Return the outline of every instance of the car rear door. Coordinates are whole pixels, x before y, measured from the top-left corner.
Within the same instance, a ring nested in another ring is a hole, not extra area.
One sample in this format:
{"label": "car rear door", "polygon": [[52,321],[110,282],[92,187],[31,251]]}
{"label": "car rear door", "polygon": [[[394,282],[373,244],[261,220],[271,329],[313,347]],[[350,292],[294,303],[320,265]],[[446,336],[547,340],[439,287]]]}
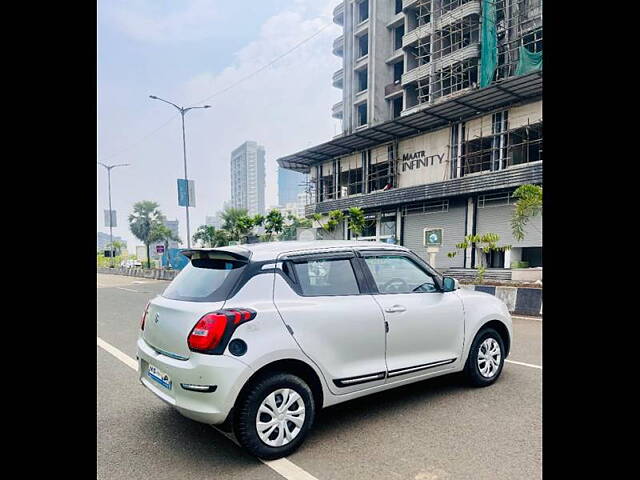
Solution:
{"label": "car rear door", "polygon": [[461,356],[464,338],[464,315],[462,303],[455,292],[442,292],[436,273],[432,271],[415,256],[405,251],[385,252],[363,251],[361,260],[365,271],[377,292],[373,296],[382,308],[387,324],[386,359],[389,381],[393,381],[394,377],[403,378],[451,368],[451,364]]}
{"label": "car rear door", "polygon": [[385,332],[384,317],[379,306],[368,292],[353,250],[320,254],[280,256],[278,260],[284,274],[276,276],[274,288],[274,302],[283,319],[303,352],[321,369],[331,391],[336,394],[348,393],[384,383],[386,370],[385,357]]}

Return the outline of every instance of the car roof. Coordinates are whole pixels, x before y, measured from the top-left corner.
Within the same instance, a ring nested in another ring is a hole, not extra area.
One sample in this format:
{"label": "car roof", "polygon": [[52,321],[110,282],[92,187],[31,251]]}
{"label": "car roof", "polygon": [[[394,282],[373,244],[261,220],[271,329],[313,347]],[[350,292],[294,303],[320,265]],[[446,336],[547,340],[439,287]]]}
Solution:
{"label": "car roof", "polygon": [[317,240],[313,241],[288,241],[266,242],[251,244],[246,244],[214,248],[193,248],[188,251],[221,251],[233,253],[240,256],[251,259],[251,261],[263,261],[272,260],[285,253],[309,253],[329,251],[335,251],[351,249],[363,250],[370,249],[383,249],[409,251],[404,247],[397,245],[380,242],[375,242],[351,240]]}

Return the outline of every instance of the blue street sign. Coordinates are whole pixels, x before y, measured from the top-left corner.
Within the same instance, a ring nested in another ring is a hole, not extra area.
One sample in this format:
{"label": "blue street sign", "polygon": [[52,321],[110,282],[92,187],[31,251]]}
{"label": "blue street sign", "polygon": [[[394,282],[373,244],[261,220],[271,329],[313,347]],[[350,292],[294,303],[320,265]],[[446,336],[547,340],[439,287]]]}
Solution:
{"label": "blue street sign", "polygon": [[189,197],[188,192],[188,183],[186,179],[177,179],[178,193],[178,202],[179,206],[187,206]]}

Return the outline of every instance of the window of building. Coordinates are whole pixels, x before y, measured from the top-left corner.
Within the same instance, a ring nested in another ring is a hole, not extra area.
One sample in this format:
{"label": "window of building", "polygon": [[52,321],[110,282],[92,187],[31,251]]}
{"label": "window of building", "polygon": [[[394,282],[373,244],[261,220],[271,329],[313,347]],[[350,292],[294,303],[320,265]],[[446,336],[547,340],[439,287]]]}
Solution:
{"label": "window of building", "polygon": [[437,97],[449,95],[463,89],[468,88],[477,83],[477,59],[470,59],[465,61],[456,63],[444,68],[436,73],[436,79],[434,89],[434,93]]}
{"label": "window of building", "polygon": [[369,256],[365,257],[365,261],[373,277],[379,292],[383,294],[393,294],[416,293],[434,292],[438,291],[435,281],[432,276],[420,268],[410,258],[403,256],[398,256],[386,255],[384,256]]}
{"label": "window of building", "polygon": [[524,126],[513,130],[509,132],[509,141],[507,166],[520,164],[542,160],[542,121],[534,124]]}
{"label": "window of building", "polygon": [[349,196],[359,194],[363,192],[363,171],[362,167],[357,167],[352,169],[346,170],[340,172],[340,186],[341,196]]}
{"label": "window of building", "polygon": [[522,36],[522,44],[528,51],[532,52],[541,52],[543,48],[542,28],[540,28],[535,30],[528,34]]}
{"label": "window of building", "polygon": [[467,3],[472,0],[442,0],[442,13],[444,13],[450,11],[463,5]]}
{"label": "window of building", "polygon": [[334,198],[334,178],[332,174],[331,174],[320,177],[319,194],[320,192],[320,201],[330,200]]}
{"label": "window of building", "polygon": [[486,268],[504,268],[505,256],[504,251],[491,251],[484,254],[486,261]]}
{"label": "window of building", "polygon": [[402,25],[394,29],[394,50],[397,50],[402,48],[402,38],[404,35],[405,29],[404,25]]}
{"label": "window of building", "polygon": [[542,267],[542,247],[523,247],[521,251],[521,260],[528,263],[528,267]]}
{"label": "window of building", "polygon": [[363,126],[367,124],[368,123],[367,106],[367,102],[364,102],[356,107],[357,113],[357,126]]}
{"label": "window of building", "polygon": [[421,203],[409,205],[404,207],[404,215],[419,214],[423,214],[444,213],[448,212],[449,208],[449,200],[442,200],[438,201],[422,202]]}
{"label": "window of building", "polygon": [[369,165],[368,172],[368,191],[373,192],[390,188],[392,185],[393,180],[392,163],[391,161],[385,161]]}
{"label": "window of building", "polygon": [[400,117],[403,109],[403,96],[400,96],[392,100],[392,119],[394,119]]}
{"label": "window of building", "polygon": [[369,17],[369,0],[363,0],[357,4],[358,14],[358,23],[360,23],[368,19]]}
{"label": "window of building", "polygon": [[393,78],[394,82],[400,82],[401,80],[402,75],[404,72],[404,61],[399,61],[393,65]]}
{"label": "window of building", "polygon": [[349,295],[359,294],[360,292],[356,278],[350,261],[347,259],[328,260],[317,260],[306,262],[297,263],[292,264],[303,295],[308,296]]}
{"label": "window of building", "polygon": [[358,48],[358,58],[368,55],[368,34],[365,34],[358,37],[357,36]]}
{"label": "window of building", "polygon": [[492,160],[491,165],[491,170],[496,171],[505,168],[505,162],[507,154],[507,148],[508,134],[506,133],[508,128],[508,111],[504,111],[495,113],[492,116],[492,147],[491,156]]}
{"label": "window of building", "polygon": [[357,92],[365,91],[368,87],[368,68],[365,68],[360,70],[356,71],[356,76]]}
{"label": "window of building", "polygon": [[450,153],[451,165],[450,178],[458,178],[461,174],[461,168],[462,143],[465,136],[465,122],[453,124],[451,128],[450,145]]}
{"label": "window of building", "polygon": [[401,12],[402,10],[402,0],[395,0],[395,8],[394,13],[397,14]]}

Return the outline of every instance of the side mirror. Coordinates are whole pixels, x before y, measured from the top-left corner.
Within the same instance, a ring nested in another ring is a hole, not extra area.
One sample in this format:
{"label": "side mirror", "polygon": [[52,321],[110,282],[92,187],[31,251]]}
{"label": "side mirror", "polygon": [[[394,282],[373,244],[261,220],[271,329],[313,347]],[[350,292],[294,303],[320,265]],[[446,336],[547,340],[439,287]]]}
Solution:
{"label": "side mirror", "polygon": [[448,292],[453,291],[459,289],[459,282],[455,279],[451,277],[443,277],[443,290],[444,292]]}

